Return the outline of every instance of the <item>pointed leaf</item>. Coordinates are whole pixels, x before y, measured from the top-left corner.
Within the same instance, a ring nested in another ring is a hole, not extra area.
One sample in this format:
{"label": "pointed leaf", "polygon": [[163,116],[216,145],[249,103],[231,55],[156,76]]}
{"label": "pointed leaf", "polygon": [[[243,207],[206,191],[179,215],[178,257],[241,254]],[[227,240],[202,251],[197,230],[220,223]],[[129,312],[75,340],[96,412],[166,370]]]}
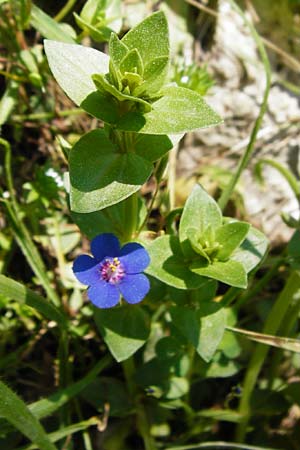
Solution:
{"label": "pointed leaf", "polygon": [[[199,244],[199,239],[200,235],[198,230],[194,228],[190,228],[188,229],[187,230],[187,237],[190,244],[193,250],[194,251],[201,256],[209,263],[210,259],[200,243]],[[187,250],[187,245],[184,245],[185,251]],[[187,242],[184,244],[188,244]],[[191,256],[193,256],[192,253]]]}
{"label": "pointed leaf", "polygon": [[189,267],[191,271],[199,275],[206,277],[215,279],[231,286],[242,288],[247,288],[247,274],[245,269],[243,265],[235,260],[229,260],[225,262],[219,261],[214,261],[212,264],[204,265],[202,261],[192,263]]}
{"label": "pointed leaf", "polygon": [[161,98],[152,104],[152,110],[147,113],[132,112],[125,115],[121,118],[117,125],[118,129],[126,131],[134,131],[149,134],[176,134],[216,125],[223,121],[208,105],[199,94],[192,90],[180,87],[169,86],[164,88],[161,92]]}
{"label": "pointed leaf", "polygon": [[40,450],[56,450],[56,447],[50,441],[44,429],[38,420],[34,416],[20,397],[18,396],[0,380],[0,416],[7,420],[16,428],[34,443],[35,443]]}
{"label": "pointed leaf", "polygon": [[144,71],[143,60],[142,62],[141,56],[138,51],[137,49],[131,49],[125,56],[120,63],[119,67],[121,72],[124,74],[125,72],[129,72],[136,73],[142,76]]}
{"label": "pointed leaf", "polygon": [[[31,6],[31,12],[30,23],[34,28],[40,32],[42,36],[48,39],[51,39],[66,43],[75,44],[75,40],[76,34],[74,30],[70,27],[63,27],[67,24],[60,24],[58,23],[42,10],[35,5],[33,3]],[[71,32],[69,33],[69,29],[74,32],[74,37]]]}
{"label": "pointed leaf", "polygon": [[211,226],[213,230],[219,228],[222,224],[222,213],[219,207],[213,198],[207,194],[205,190],[199,185],[196,184],[186,202],[180,222],[179,235],[181,245],[183,253],[188,257],[191,256],[190,249],[191,245],[188,239],[188,230],[191,228],[197,228],[200,237],[209,226]]}
{"label": "pointed leaf", "polygon": [[173,307],[170,311],[173,323],[181,333],[194,347],[199,355],[207,362],[209,362],[213,356],[223,336],[225,330],[226,320],[224,309],[220,308],[216,303],[210,302],[204,302],[199,310],[195,310],[184,307]]}
{"label": "pointed leaf", "polygon": [[143,77],[145,81],[142,85],[137,87],[134,92],[134,95],[139,96],[144,95],[148,96],[152,96],[160,90],[164,83],[167,75],[169,62],[169,59],[166,55],[161,57],[155,58],[151,61],[145,66],[144,73]]}
{"label": "pointed leaf", "polygon": [[154,135],[138,134],[136,139],[135,146],[135,150],[136,154],[149,161],[153,162],[163,157],[167,152],[173,148],[174,144],[168,136],[162,135]]}
{"label": "pointed leaf", "polygon": [[107,93],[103,91],[97,90],[92,92],[84,99],[80,105],[84,110],[95,117],[108,123],[112,124],[116,123],[119,117],[119,106],[117,100]]}
{"label": "pointed leaf", "polygon": [[243,265],[247,273],[256,267],[262,260],[267,250],[269,242],[265,235],[261,232],[253,227],[251,227],[245,239],[239,248],[236,249],[232,254],[230,258],[231,260],[235,260]]}
{"label": "pointed leaf", "polygon": [[156,57],[169,55],[169,46],[168,25],[164,13],[160,12],[156,12],[148,17],[135,27],[130,30],[122,39],[122,42],[130,49],[138,49],[139,52],[145,65]]}
{"label": "pointed leaf", "polygon": [[[101,95],[106,94],[111,95],[117,99],[117,100],[122,101],[128,100],[133,102],[142,104],[146,112],[151,110],[151,105],[147,102],[142,99],[129,95],[124,94],[117,89],[116,87],[109,83],[105,76],[101,74],[95,74],[91,76],[93,81],[94,81],[95,85],[100,92]],[[102,119],[103,115],[103,104],[99,102],[98,106],[98,110],[96,110],[94,115],[97,117]],[[84,106],[85,104],[84,102],[80,105],[89,112]],[[116,122],[115,116],[112,116],[112,119]],[[114,102],[114,98],[109,101]],[[117,104],[116,107],[117,110]]]}
{"label": "pointed leaf", "polygon": [[83,136],[74,146],[70,153],[70,176],[71,188],[70,197],[71,209],[76,212],[87,213],[99,210],[105,208],[121,201],[128,197],[133,193],[137,191],[150,175],[152,168],[152,164],[132,153],[120,153],[107,137],[103,130],[98,129],[90,132]]}
{"label": "pointed leaf", "polygon": [[109,54],[112,61],[116,68],[119,68],[121,62],[126,55],[129,51],[128,47],[121,41],[119,40],[118,36],[114,33],[112,33],[110,38],[109,45]]}
{"label": "pointed leaf", "polygon": [[73,44],[68,44],[60,42],[45,40],[44,45],[50,68],[56,80],[69,97],[79,106],[84,101],[89,94],[96,90],[93,82],[91,76],[96,73],[107,73],[109,68],[109,59],[107,55],[95,49]]}
{"label": "pointed leaf", "polygon": [[56,322],[62,326],[60,327],[67,327],[66,319],[63,315],[60,310],[49,301],[33,291],[22,284],[12,279],[0,274],[0,294],[10,299],[13,299],[17,301],[22,304],[25,304],[36,310],[48,319]]}
{"label": "pointed leaf", "polygon": [[97,42],[108,42],[112,31],[111,29],[105,26],[100,26],[102,27],[97,28],[90,23],[82,19],[78,14],[74,12],[73,14],[76,22],[79,27],[84,31],[89,33],[88,34]]}
{"label": "pointed leaf", "polygon": [[111,353],[118,362],[126,360],[135,353],[138,349],[144,345],[150,333],[150,325],[149,318],[141,307],[136,305],[132,306],[126,306],[118,307],[114,309],[106,310],[95,309],[95,320],[98,328]]}
{"label": "pointed leaf", "polygon": [[96,20],[97,16],[101,11],[105,10],[105,6],[106,0],[87,0],[82,9],[80,15],[81,18],[85,21],[92,23]]}
{"label": "pointed leaf", "polygon": [[150,264],[146,270],[147,273],[169,285],[181,289],[195,289],[200,287],[200,286],[207,281],[203,278],[190,271],[182,253],[178,238],[174,236],[161,236],[150,243],[148,242],[143,242],[149,253],[151,261]]}
{"label": "pointed leaf", "polygon": [[234,222],[228,223],[219,228],[215,232],[215,239],[222,247],[217,254],[217,258],[220,260],[224,260],[228,258],[232,253],[245,239],[250,227],[250,224],[243,222],[236,221]]}

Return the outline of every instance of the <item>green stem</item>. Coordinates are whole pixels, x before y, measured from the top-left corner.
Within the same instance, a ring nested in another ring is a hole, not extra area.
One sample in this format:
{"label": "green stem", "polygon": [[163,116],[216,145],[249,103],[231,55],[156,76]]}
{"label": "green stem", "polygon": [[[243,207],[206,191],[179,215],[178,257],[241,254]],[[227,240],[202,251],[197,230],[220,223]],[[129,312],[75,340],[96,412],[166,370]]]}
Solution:
{"label": "green stem", "polygon": [[[300,187],[299,183],[297,179],[290,170],[277,161],[268,159],[262,159],[257,163],[256,167],[259,174],[260,176],[261,174],[262,166],[264,165],[268,165],[274,168],[285,178],[294,194],[297,200],[298,201],[299,201],[300,193]],[[262,178],[261,175],[260,178]]]}
{"label": "green stem", "polygon": [[124,234],[126,236],[125,240],[127,241],[131,241],[132,237],[136,234],[137,227],[138,213],[138,198],[136,192],[127,199],[126,218],[126,230]]}
{"label": "green stem", "polygon": [[235,287],[230,287],[226,292],[223,297],[221,301],[222,306],[224,307],[228,307],[236,298],[240,293],[242,290],[242,289]]}
{"label": "green stem", "polygon": [[128,389],[130,396],[134,399],[136,408],[137,420],[137,424],[138,430],[143,439],[145,447],[145,450],[157,450],[154,440],[150,433],[150,426],[148,420],[146,411],[144,406],[140,399],[138,398],[138,394],[136,386],[133,380],[134,379],[135,369],[134,361],[133,356],[122,363],[125,377]]}
{"label": "green stem", "polygon": [[75,4],[77,0],[68,0],[66,4],[63,7],[56,15],[54,18],[54,19],[56,22],[60,22],[71,10]]}
{"label": "green stem", "polygon": [[[250,402],[251,396],[261,369],[269,350],[269,346],[258,344],[251,358],[245,378],[243,388],[243,393],[239,407],[239,413],[242,418],[241,422],[237,425],[236,440],[242,443],[247,432],[248,423],[251,415]],[[300,274],[294,270],[290,275],[284,288],[280,294],[272,308],[264,327],[262,333],[275,335],[277,332],[282,322],[291,301],[295,293],[298,292],[300,285]]]}
{"label": "green stem", "polygon": [[[93,450],[92,444],[89,433],[88,429],[83,429],[82,434],[84,446],[85,450]],[[76,412],[81,423],[84,420],[78,399],[76,398],[74,401]]]}
{"label": "green stem", "polygon": [[253,129],[251,133],[250,140],[245,152],[240,159],[236,173],[234,173],[229,183],[224,190],[218,202],[221,209],[224,210],[237,183],[243,171],[247,165],[252,155],[257,135],[262,122],[262,120],[267,108],[267,103],[271,82],[271,70],[267,54],[262,41],[251,22],[246,17],[242,10],[237,6],[233,0],[229,0],[232,6],[243,18],[249,29],[255,41],[264,66],[266,78],[266,86],[259,114],[255,122]]}
{"label": "green stem", "polygon": [[154,171],[153,176],[156,180],[156,185],[155,190],[153,194],[148,208],[147,209],[147,213],[143,221],[138,230],[137,234],[140,234],[143,229],[146,225],[148,221],[155,202],[157,196],[159,191],[160,181],[156,176],[156,171],[159,170],[159,162],[158,162]]}
{"label": "green stem", "polygon": [[[294,326],[297,321],[299,316],[300,306],[300,285],[298,291],[294,296],[292,304],[290,304],[288,310],[285,315],[284,319],[280,328],[279,334],[283,336],[289,337],[292,330],[293,330]],[[268,381],[268,387],[273,390],[274,381],[276,377],[281,359],[283,355],[283,350],[277,348],[273,355],[272,360],[270,365]]]}

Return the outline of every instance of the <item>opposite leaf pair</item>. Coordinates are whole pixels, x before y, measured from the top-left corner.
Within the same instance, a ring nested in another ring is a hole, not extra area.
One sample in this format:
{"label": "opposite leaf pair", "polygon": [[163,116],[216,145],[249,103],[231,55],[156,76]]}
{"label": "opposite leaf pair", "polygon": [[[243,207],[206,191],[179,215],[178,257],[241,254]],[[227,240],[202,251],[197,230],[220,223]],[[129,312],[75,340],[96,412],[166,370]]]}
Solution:
{"label": "opposite leaf pair", "polygon": [[199,288],[205,281],[205,277],[211,278],[239,288],[247,288],[247,273],[253,269],[261,260],[266,250],[267,242],[263,234],[246,223],[222,218],[222,213],[215,200],[206,193],[198,184],[193,190],[185,205],[180,223],[179,236],[162,236],[148,246],[152,262],[147,271],[151,275],[172,286],[182,289],[192,289]]}

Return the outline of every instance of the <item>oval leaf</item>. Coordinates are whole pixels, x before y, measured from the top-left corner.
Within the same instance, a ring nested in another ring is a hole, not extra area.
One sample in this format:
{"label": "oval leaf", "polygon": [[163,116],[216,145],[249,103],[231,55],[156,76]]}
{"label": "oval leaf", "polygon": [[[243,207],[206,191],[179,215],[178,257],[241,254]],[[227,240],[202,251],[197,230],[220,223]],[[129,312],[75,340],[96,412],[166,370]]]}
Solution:
{"label": "oval leaf", "polygon": [[201,310],[195,310],[183,307],[172,307],[170,313],[174,324],[185,338],[193,345],[199,355],[207,362],[209,362],[213,356],[223,336],[225,330],[226,320],[224,310],[215,303],[209,302],[204,302],[201,306]]}
{"label": "oval leaf", "polygon": [[204,278],[190,271],[181,250],[178,238],[174,236],[161,236],[153,241],[152,243],[144,242],[145,245],[149,253],[151,260],[150,264],[146,270],[147,273],[169,285],[181,289],[195,289],[208,281]]}
{"label": "oval leaf", "polygon": [[245,269],[243,265],[235,260],[229,260],[225,262],[221,261],[215,261],[211,264],[206,265],[204,266],[202,262],[196,262],[190,265],[190,270],[195,273],[202,276],[210,278],[215,279],[231,286],[242,288],[247,288],[247,274]]}
{"label": "oval leaf", "polygon": [[183,252],[187,257],[190,256],[190,244],[188,238],[188,230],[192,228],[196,228],[200,236],[210,227],[214,230],[222,226],[222,213],[219,207],[213,198],[207,194],[205,190],[199,185],[196,184],[186,202],[180,222],[179,232],[179,236],[182,249]]}
{"label": "oval leaf", "polygon": [[118,129],[126,131],[134,131],[149,134],[176,134],[216,125],[222,122],[220,116],[212,110],[204,100],[201,95],[189,89],[180,87],[169,86],[164,88],[161,92],[161,98],[152,104],[152,110],[146,113],[132,112],[125,115],[120,119],[117,125]]}
{"label": "oval leaf", "polygon": [[243,265],[247,273],[256,267],[262,260],[267,250],[268,246],[268,241],[265,235],[261,232],[253,227],[251,227],[245,239],[239,248],[234,251],[231,256],[230,255],[231,260],[235,260]]}
{"label": "oval leaf", "polygon": [[144,64],[149,62],[157,57],[169,55],[169,45],[168,26],[166,18],[163,12],[159,11],[151,15],[129,31],[122,39],[122,43],[126,45],[130,49],[138,49]]}
{"label": "oval leaf", "polygon": [[93,82],[91,76],[96,73],[107,73],[109,69],[109,57],[105,54],[97,50],[90,48],[74,44],[70,44],[49,40],[45,40],[44,45],[50,68],[56,80],[68,96],[79,106],[87,96],[96,90]]}
{"label": "oval leaf", "polygon": [[105,208],[121,201],[128,197],[133,193],[137,191],[150,175],[152,168],[152,164],[132,153],[119,153],[117,149],[106,136],[103,130],[96,129],[83,136],[74,146],[70,153],[70,178],[71,186],[70,197],[71,209],[76,212],[83,213],[87,213],[99,210]]}
{"label": "oval leaf", "polygon": [[150,324],[149,319],[145,312],[139,306],[136,305],[132,306],[124,306],[109,310],[95,310],[95,318],[96,324],[102,336],[113,356],[118,362],[126,360],[135,353],[138,349],[144,345],[150,333]]}

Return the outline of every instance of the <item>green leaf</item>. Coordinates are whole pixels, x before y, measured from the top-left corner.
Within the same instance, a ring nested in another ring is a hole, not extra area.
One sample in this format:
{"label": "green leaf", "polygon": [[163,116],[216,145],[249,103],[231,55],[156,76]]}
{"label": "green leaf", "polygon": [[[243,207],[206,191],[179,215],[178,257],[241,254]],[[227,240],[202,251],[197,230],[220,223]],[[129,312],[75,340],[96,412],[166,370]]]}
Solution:
{"label": "green leaf", "polygon": [[[61,440],[66,437],[70,436],[73,434],[83,430],[87,430],[90,426],[94,426],[99,425],[99,419],[96,417],[91,417],[90,419],[79,422],[66,427],[59,428],[57,431],[52,432],[48,434],[48,437],[51,442],[56,442]],[[43,449],[35,444],[16,449],[17,450],[34,450],[36,449],[41,450]],[[53,446],[52,448],[57,448]]]}
{"label": "green leaf", "polygon": [[77,13],[73,12],[74,17],[77,24],[83,31],[88,32],[89,35],[97,42],[108,42],[112,31],[111,29],[103,25],[98,28],[94,26],[90,23],[82,19]]}
{"label": "green leaf", "polygon": [[162,89],[160,93],[161,98],[152,104],[152,111],[145,113],[135,112],[131,112],[123,116],[117,124],[118,129],[126,131],[132,131],[149,134],[173,134],[186,132],[219,124],[222,120],[206,103],[200,95],[189,89],[179,87],[169,86]]}
{"label": "green leaf", "polygon": [[63,327],[67,326],[66,320],[60,310],[41,296],[37,294],[20,283],[13,280],[5,276],[0,274],[0,294],[10,299],[13,299],[17,301],[22,304],[25,304],[31,307],[47,318],[56,322]]}
{"label": "green leaf", "polygon": [[152,168],[151,163],[132,153],[120,153],[108,138],[103,130],[98,129],[90,132],[83,136],[74,146],[70,153],[70,176],[71,188],[70,197],[71,209],[76,212],[84,213],[88,213],[108,207],[125,199],[138,190],[151,174]]}
{"label": "green leaf", "polygon": [[137,350],[143,346],[149,336],[150,330],[150,325],[148,317],[142,308],[136,305],[132,306],[125,305],[114,309],[106,310],[95,309],[95,321],[100,332],[111,353],[118,362],[124,361],[134,354]]}
{"label": "green leaf", "polygon": [[221,261],[215,261],[210,264],[205,263],[206,265],[201,261],[196,261],[189,266],[190,270],[195,273],[204,277],[212,278],[222,282],[231,286],[242,288],[247,288],[247,274],[243,264],[240,263],[231,259],[225,262]]}
{"label": "green leaf", "polygon": [[[187,237],[189,242],[184,243],[183,247],[181,248],[185,249],[185,253],[187,254],[187,248],[188,243],[190,243],[191,246],[193,250],[194,251],[201,256],[209,263],[210,263],[210,259],[209,257],[203,248],[199,241],[200,235],[199,231],[195,228],[191,228],[187,229]],[[193,256],[192,253],[191,256]]]}
{"label": "green leaf", "polygon": [[135,145],[135,150],[136,154],[150,162],[154,162],[159,159],[163,157],[168,151],[172,149],[174,145],[170,137],[163,135],[138,134],[136,138]]}
{"label": "green leaf", "polygon": [[160,12],[156,12],[148,17],[131,30],[122,38],[122,42],[130,49],[137,49],[139,52],[145,65],[156,57],[169,55],[169,46],[168,25],[164,13]]}
{"label": "green leaf", "polygon": [[243,222],[235,221],[237,222],[228,223],[219,228],[215,232],[215,241],[219,243],[222,247],[217,253],[217,258],[220,260],[226,260],[232,253],[244,240],[250,228],[250,224]]}
{"label": "green leaf", "polygon": [[114,33],[112,33],[110,38],[109,45],[109,54],[112,62],[115,66],[115,67],[119,69],[120,64],[123,59],[129,51],[128,47],[121,41],[119,40],[118,36]]}
{"label": "green leaf", "polygon": [[108,123],[112,124],[116,123],[119,117],[118,103],[111,95],[103,92],[98,91],[94,91],[87,96],[80,104],[81,108],[87,112],[95,117]]}
{"label": "green leaf", "polygon": [[144,68],[142,59],[137,49],[132,49],[126,54],[120,63],[119,67],[121,72],[125,75],[125,72],[129,72],[136,73],[142,76],[144,71]]}
{"label": "green leaf", "polygon": [[144,82],[134,90],[134,95],[141,96],[145,95],[146,97],[155,95],[160,89],[163,85],[168,71],[169,57],[165,56],[155,58],[146,65],[143,73]]}
{"label": "green leaf", "polygon": [[[75,43],[74,35],[76,37],[76,33],[72,34],[66,31],[66,27],[62,26],[66,24],[60,24],[58,23],[43,11],[35,5],[33,3],[31,6],[31,17],[30,22],[33,27],[40,32],[43,37],[57,41],[73,44]],[[70,26],[67,30],[71,29],[73,31]]]}
{"label": "green leaf", "polygon": [[1,99],[0,104],[0,126],[2,126],[9,118],[15,107],[18,103],[19,97],[19,84],[14,81],[10,81],[7,85],[7,87],[4,92]]}
{"label": "green leaf", "polygon": [[292,236],[288,244],[287,248],[288,252],[288,256],[290,257],[289,263],[293,269],[299,269],[300,257],[300,231],[296,230]]}
{"label": "green leaf", "polygon": [[50,441],[43,427],[30,411],[22,399],[18,396],[1,381],[0,382],[0,417],[4,418],[8,421],[23,434],[34,443],[35,443],[40,450],[56,450],[56,448]]}
{"label": "green leaf", "polygon": [[105,20],[108,25],[115,33],[119,33],[122,27],[122,21],[123,23],[122,14],[122,0],[106,0],[105,15]]}
{"label": "green leaf", "polygon": [[127,390],[126,385],[119,380],[111,377],[100,377],[96,379],[83,390],[80,396],[97,410],[102,413],[105,409],[105,404],[109,403],[110,407],[110,411],[109,412],[111,417],[123,417],[132,413],[133,406]]}
{"label": "green leaf", "polygon": [[[86,234],[89,239],[92,239],[99,234],[104,233],[114,233],[123,243],[127,236],[127,232],[124,226],[128,216],[128,201],[132,201],[130,199],[126,199],[117,204],[101,210],[90,213],[76,213],[71,211],[71,215],[73,220],[84,234]],[[138,230],[145,218],[147,211],[144,201],[138,197],[137,219],[136,220]]]}
{"label": "green leaf", "polygon": [[224,334],[226,322],[224,310],[215,303],[211,302],[203,302],[201,305],[199,310],[190,309],[185,307],[173,307],[170,312],[173,323],[180,332],[194,347],[199,355],[207,362],[211,360]]}
{"label": "green leaf", "polygon": [[91,77],[94,73],[107,73],[109,68],[109,59],[107,55],[97,50],[91,48],[73,44],[68,44],[60,42],[45,40],[44,45],[50,68],[56,80],[69,97],[79,106],[89,95],[95,91],[95,87]]}
{"label": "green leaf", "polygon": [[236,249],[232,254],[230,258],[231,260],[235,260],[243,265],[247,273],[248,273],[258,265],[262,260],[267,250],[268,244],[269,243],[265,235],[261,232],[253,227],[251,227],[245,239],[239,248]]}
{"label": "green leaf", "polygon": [[100,12],[105,10],[106,2],[106,0],[87,0],[84,5],[80,13],[80,17],[85,21],[91,23],[93,23],[97,18],[97,16]]}
{"label": "green leaf", "polygon": [[[94,74],[91,79],[94,81],[95,85],[102,95],[109,94],[116,98],[117,100],[122,101],[128,100],[133,102],[143,104],[145,111],[151,111],[151,105],[144,100],[134,96],[125,94],[119,91],[116,87],[109,83],[105,76],[101,74]],[[113,122],[108,122],[107,118],[103,114],[105,111],[103,107],[104,106],[102,102],[98,101],[98,103],[95,109],[95,113],[93,115],[109,123],[116,123],[116,118],[113,114],[112,118]],[[89,112],[92,113],[92,112],[86,109],[86,102],[84,102],[80,105]],[[110,102],[114,100],[110,99]]]}
{"label": "green leaf", "polygon": [[190,271],[182,253],[178,238],[174,236],[161,236],[153,241],[152,243],[144,242],[145,245],[149,253],[151,260],[150,264],[146,270],[147,273],[169,285],[181,289],[196,289],[206,282],[205,278],[201,277]]}
{"label": "green leaf", "polygon": [[191,256],[191,246],[188,237],[188,230],[192,228],[197,228],[200,237],[210,226],[214,230],[222,226],[222,213],[219,207],[213,198],[207,194],[205,190],[199,185],[196,184],[186,202],[180,222],[179,231],[179,237],[183,252],[187,257]]}

